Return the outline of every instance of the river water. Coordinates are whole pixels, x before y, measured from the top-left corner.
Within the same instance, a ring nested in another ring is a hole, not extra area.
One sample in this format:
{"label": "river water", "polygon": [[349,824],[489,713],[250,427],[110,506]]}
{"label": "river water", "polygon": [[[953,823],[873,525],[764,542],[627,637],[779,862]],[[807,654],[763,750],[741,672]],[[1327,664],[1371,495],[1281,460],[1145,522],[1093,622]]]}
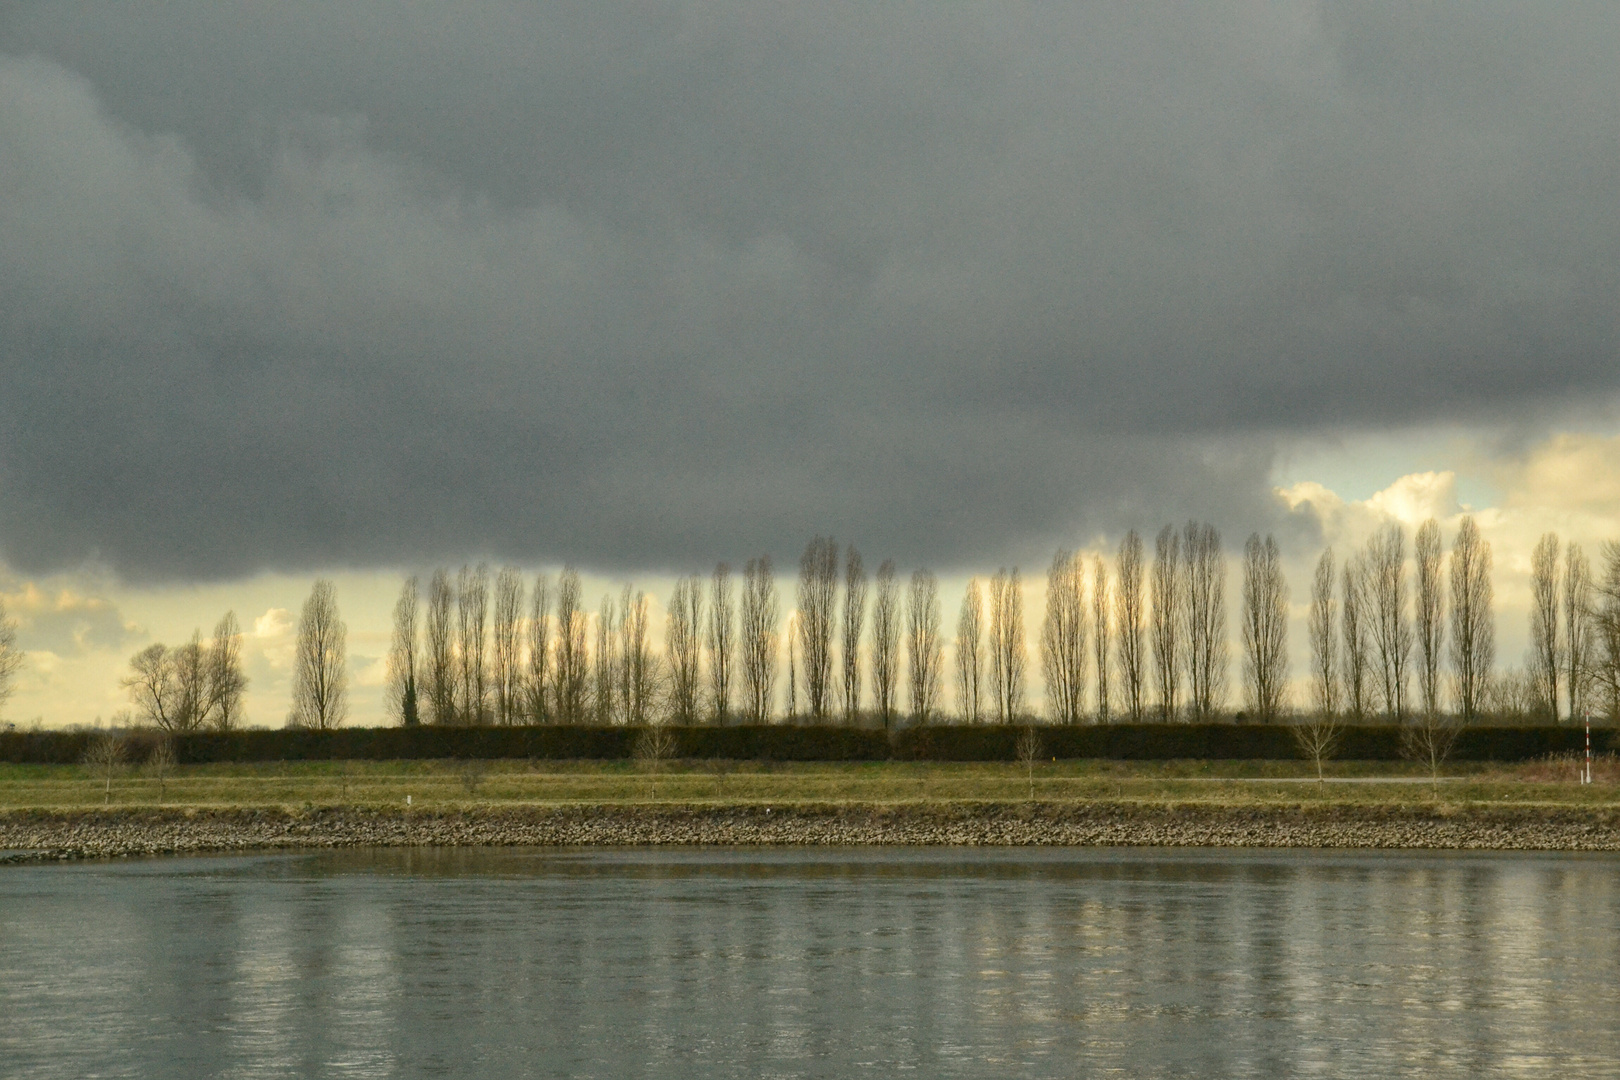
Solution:
{"label": "river water", "polygon": [[1576,855],[1271,852],[1098,849],[876,849],[461,850],[284,854],[0,868],[0,1074],[9,1077],[891,1077],[1252,1077],[1362,1075],[1615,1077],[1620,1074],[1620,858]]}

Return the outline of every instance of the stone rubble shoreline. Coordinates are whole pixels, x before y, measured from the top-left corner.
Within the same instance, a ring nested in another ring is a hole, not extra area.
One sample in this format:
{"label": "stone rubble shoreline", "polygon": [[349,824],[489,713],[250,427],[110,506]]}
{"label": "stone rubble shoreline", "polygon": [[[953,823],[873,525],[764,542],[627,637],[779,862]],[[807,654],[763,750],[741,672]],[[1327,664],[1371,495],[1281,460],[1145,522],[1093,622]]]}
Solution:
{"label": "stone rubble shoreline", "polygon": [[625,846],[639,845],[910,846],[1117,846],[1620,851],[1620,810],[1559,807],[1495,807],[1483,804],[1396,807],[1321,805],[1246,807],[1113,803],[958,803],[896,804],[501,806],[444,810],[354,808],[121,809],[70,811],[29,810],[0,812],[0,862],[37,862],[75,859],[354,847]]}

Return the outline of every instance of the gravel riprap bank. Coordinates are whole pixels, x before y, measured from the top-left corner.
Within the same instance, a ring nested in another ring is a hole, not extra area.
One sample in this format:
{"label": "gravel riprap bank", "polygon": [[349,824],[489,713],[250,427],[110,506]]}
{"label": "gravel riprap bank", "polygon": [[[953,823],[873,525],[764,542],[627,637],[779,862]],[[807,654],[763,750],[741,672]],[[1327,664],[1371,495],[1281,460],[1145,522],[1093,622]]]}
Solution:
{"label": "gravel riprap bank", "polygon": [[730,845],[1033,845],[1555,850],[1620,850],[1620,812],[1556,807],[1499,807],[1481,804],[1398,807],[1307,805],[1256,808],[1192,804],[1173,806],[1120,803],[921,803],[880,805],[789,805],[532,806],[410,811],[342,807],[293,810],[278,808],[198,810],[16,811],[0,814],[0,861],[14,862],[293,848],[455,846]]}

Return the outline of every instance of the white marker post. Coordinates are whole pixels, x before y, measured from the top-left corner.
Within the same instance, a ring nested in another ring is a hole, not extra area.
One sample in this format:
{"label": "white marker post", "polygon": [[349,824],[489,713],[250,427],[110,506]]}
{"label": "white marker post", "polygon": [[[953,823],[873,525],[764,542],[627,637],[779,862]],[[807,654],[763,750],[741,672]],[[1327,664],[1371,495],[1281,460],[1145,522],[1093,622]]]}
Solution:
{"label": "white marker post", "polygon": [[1583,784],[1592,784],[1592,763],[1590,729],[1590,714],[1589,709],[1585,715],[1585,767]]}

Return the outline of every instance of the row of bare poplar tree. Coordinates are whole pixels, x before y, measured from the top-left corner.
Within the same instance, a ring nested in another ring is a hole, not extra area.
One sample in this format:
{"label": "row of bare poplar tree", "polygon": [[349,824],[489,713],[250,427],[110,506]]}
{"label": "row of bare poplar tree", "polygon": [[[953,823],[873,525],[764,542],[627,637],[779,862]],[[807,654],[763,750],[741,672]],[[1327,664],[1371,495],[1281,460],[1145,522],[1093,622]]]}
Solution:
{"label": "row of bare poplar tree", "polygon": [[[1485,707],[1495,653],[1491,551],[1472,517],[1462,519],[1449,559],[1449,591],[1439,525],[1432,518],[1417,529],[1412,552],[1413,573],[1408,576],[1405,529],[1389,522],[1369,539],[1364,549],[1348,558],[1337,576],[1333,551],[1324,552],[1315,567],[1308,625],[1311,647],[1313,704],[1317,713],[1361,718],[1380,714],[1400,724],[1415,713],[1430,717],[1446,712],[1447,659],[1455,714],[1465,722],[1477,719]],[[1411,681],[1416,677],[1417,699],[1413,700]]]}
{"label": "row of bare poplar tree", "polygon": [[[796,600],[783,634],[781,604],[770,558],[748,560],[738,589],[729,566],[677,581],[667,607],[663,651],[652,648],[650,599],[628,586],[589,617],[575,570],[526,583],[517,569],[437,571],[423,596],[417,578],[407,580],[395,608],[388,704],[396,720],[442,724],[769,722],[776,714],[784,656],[786,716],[816,722],[928,722],[943,716],[942,682],[954,673],[956,718],[966,723],[1027,720],[1024,594],[1017,568],[968,582],[951,647],[955,672],[948,673],[937,579],[925,569],[902,581],[888,560],[869,578],[859,551],[818,536],[799,561]],[[1578,714],[1598,698],[1613,711],[1620,670],[1620,545],[1605,545],[1606,573],[1598,583],[1576,544],[1561,557],[1557,536],[1544,537],[1533,559],[1532,647],[1526,677],[1496,676],[1491,551],[1472,518],[1463,518],[1448,555],[1435,520],[1422,524],[1409,546],[1404,528],[1389,523],[1339,566],[1331,549],[1321,555],[1313,578],[1308,618],[1312,663],[1308,711],[1356,720],[1446,713],[1466,722],[1509,708],[1548,718]],[[1048,571],[1038,651],[1049,717],[1053,722],[1214,720],[1228,709],[1227,562],[1218,530],[1204,522],[1159,531],[1151,555],[1133,530],[1111,558],[1058,551]],[[1275,539],[1252,535],[1242,550],[1240,628],[1244,718],[1271,722],[1289,713],[1289,591]]]}
{"label": "row of bare poplar tree", "polygon": [[[858,550],[818,536],[800,557],[795,608],[782,635],[779,595],[770,557],[748,560],[738,585],[724,562],[707,578],[680,578],[668,602],[662,655],[652,648],[650,599],[628,586],[588,617],[577,572],[537,576],[530,588],[516,569],[436,571],[423,597],[417,578],[406,580],[394,612],[387,707],[398,722],[447,724],[768,722],[774,718],[785,650],[787,716],[817,722],[929,722],[942,716],[945,645],[937,579],[919,569],[904,584],[886,560],[870,581]],[[1495,653],[1491,550],[1472,518],[1463,518],[1447,558],[1436,520],[1417,529],[1408,558],[1405,530],[1389,523],[1339,566],[1331,549],[1316,562],[1308,614],[1311,714],[1352,719],[1452,716],[1466,723],[1492,711],[1551,719],[1597,712],[1620,717],[1620,544],[1605,543],[1600,577],[1578,545],[1544,535],[1532,557],[1529,655],[1524,676],[1492,676]],[[1050,719],[1059,723],[1143,719],[1209,721],[1225,713],[1228,690],[1227,566],[1218,531],[1206,523],[1159,531],[1150,562],[1139,534],[1128,532],[1112,560],[1058,551],[1049,569],[1038,649]],[[1022,583],[1015,567],[967,584],[953,642],[956,717],[966,723],[1024,721],[1027,663]],[[212,634],[173,648],[155,644],[134,655],[125,683],[142,721],[171,731],[232,728],[239,723],[245,678],[238,621],[228,612]],[[1240,625],[1245,717],[1270,722],[1289,712],[1288,590],[1275,540],[1253,534],[1243,546]],[[317,580],[299,615],[289,726],[336,727],[347,714],[346,634],[331,581]]]}
{"label": "row of bare poplar tree", "polygon": [[[1397,723],[1441,715],[1469,724],[1489,714],[1520,720],[1558,720],[1593,712],[1620,719],[1620,543],[1604,544],[1602,574],[1597,578],[1578,543],[1561,550],[1556,534],[1543,535],[1532,557],[1529,653],[1524,671],[1496,672],[1491,549],[1472,516],[1463,518],[1447,554],[1437,520],[1423,522],[1411,540],[1399,523],[1388,523],[1338,567],[1332,549],[1321,553],[1313,578],[1308,623],[1312,667],[1305,713],[1360,721],[1378,717]],[[1210,525],[1195,523],[1158,533],[1150,568],[1138,535],[1129,532],[1117,551],[1112,574],[1102,555],[1091,562],[1089,603],[1084,593],[1085,559],[1060,550],[1049,571],[1041,647],[1049,714],[1060,723],[1125,718],[1212,720],[1224,710],[1228,666],[1225,604],[1226,566],[1219,535]],[[1269,722],[1289,713],[1289,591],[1274,538],[1251,535],[1243,548],[1240,623],[1244,717]],[[962,717],[975,720],[977,587],[970,583],[958,640]],[[1090,714],[1084,695],[1088,672],[1093,678]],[[1084,662],[1089,628],[1092,664]]]}
{"label": "row of bare poplar tree", "polygon": [[1466,724],[1489,714],[1554,721],[1594,712],[1620,717],[1620,544],[1605,543],[1603,577],[1594,581],[1591,564],[1578,543],[1561,551],[1558,535],[1545,533],[1532,553],[1529,649],[1524,672],[1493,673],[1495,648],[1491,550],[1471,516],[1463,518],[1447,561],[1436,520],[1420,525],[1412,543],[1412,574],[1408,577],[1405,532],[1396,524],[1387,525],[1343,565],[1336,598],[1333,553],[1325,552],[1315,568],[1309,619],[1312,660],[1312,705],[1318,713],[1356,718],[1379,714],[1398,722],[1449,715]]}
{"label": "row of bare poplar tree", "polygon": [[[631,723],[769,722],[775,713],[784,651],[787,715],[815,722],[928,722],[941,717],[946,646],[936,577],[919,569],[904,583],[889,560],[869,579],[860,552],[818,536],[800,557],[796,602],[783,635],[778,587],[768,556],[746,562],[739,597],[730,567],[722,562],[707,580],[691,576],[677,581],[667,607],[663,655],[653,654],[648,597],[628,586],[588,618],[577,572],[537,576],[529,587],[518,570],[481,567],[435,571],[424,594],[417,578],[406,580],[396,605],[389,665],[388,710],[404,724]],[[1149,579],[1141,540],[1133,531],[1121,546],[1113,576],[1100,556],[1089,568],[1082,556],[1059,551],[1048,574],[1046,611],[1039,647],[1052,719],[1064,723],[1111,716],[1209,719],[1224,709],[1228,666],[1225,597],[1226,565],[1217,530],[1204,523],[1160,532]],[[954,639],[957,716],[966,723],[1025,720],[1027,652],[1021,578],[1016,568],[968,583]],[[1263,717],[1278,713],[1286,680],[1287,596],[1275,542],[1254,537],[1246,550],[1246,642],[1253,641],[1253,679]],[[1159,696],[1150,710],[1146,689],[1150,678]]]}
{"label": "row of bare poplar tree", "polygon": [[1555,719],[1575,719],[1592,712],[1620,720],[1620,544],[1612,541],[1602,544],[1602,576],[1594,578],[1592,566],[1581,546],[1573,541],[1563,548],[1555,532],[1542,535],[1531,559],[1530,651],[1522,694],[1537,712]]}
{"label": "row of bare poplar tree", "polygon": [[[650,630],[651,603],[645,594],[626,586],[617,598],[605,596],[593,621],[582,604],[580,575],[567,567],[554,579],[540,573],[528,589],[519,570],[463,567],[454,577],[444,568],[432,574],[424,598],[418,578],[407,579],[395,607],[387,708],[399,721],[409,724],[624,723],[768,722],[775,713],[781,674],[781,606],[771,559],[765,556],[746,562],[739,589],[730,567],[722,562],[707,580],[691,576],[677,581],[667,607],[663,656],[654,655]],[[798,716],[801,700],[814,720],[856,719],[862,697],[863,657],[870,665],[874,711],[887,726],[897,718],[902,639],[909,661],[911,714],[926,720],[936,713],[942,649],[937,582],[926,570],[912,574],[903,621],[901,589],[891,561],[876,572],[869,650],[862,650],[869,584],[859,552],[817,537],[801,559],[797,607],[789,621],[787,711]],[[842,677],[834,680],[834,636],[842,636]],[[840,577],[845,603],[838,610]]]}

